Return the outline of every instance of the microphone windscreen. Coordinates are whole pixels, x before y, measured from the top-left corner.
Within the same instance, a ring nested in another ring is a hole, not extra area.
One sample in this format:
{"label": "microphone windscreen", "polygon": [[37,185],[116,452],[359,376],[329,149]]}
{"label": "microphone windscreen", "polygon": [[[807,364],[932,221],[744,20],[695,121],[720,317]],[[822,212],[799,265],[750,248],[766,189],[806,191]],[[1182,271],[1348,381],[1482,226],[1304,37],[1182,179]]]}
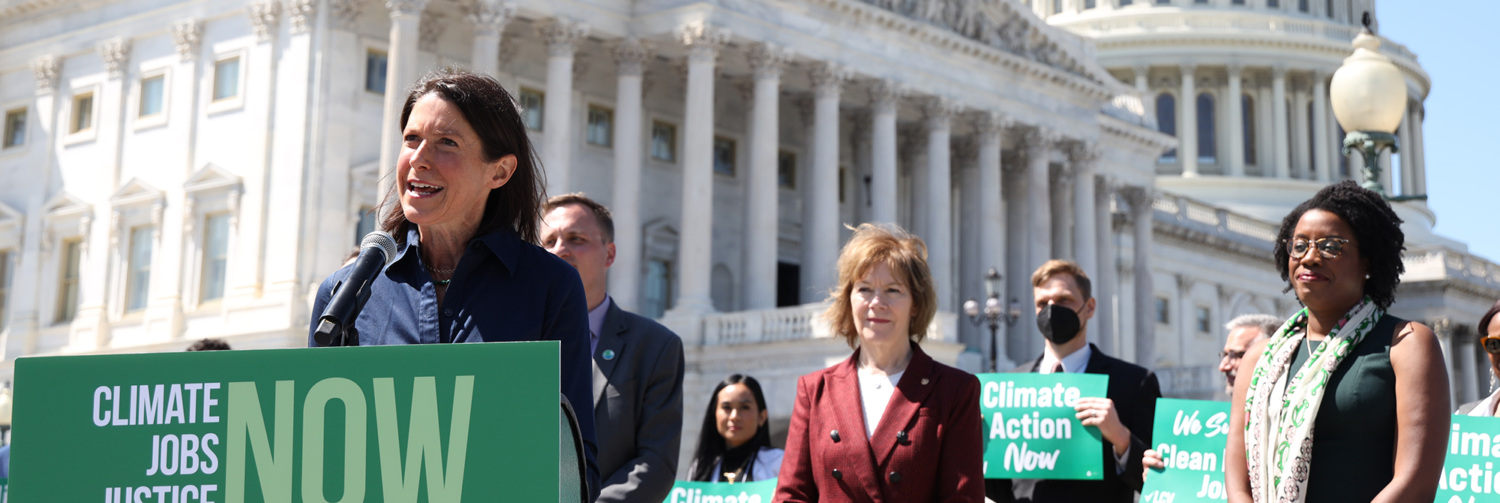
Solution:
{"label": "microphone windscreen", "polygon": [[374,231],[364,236],[361,242],[361,250],[368,248],[376,248],[382,251],[384,256],[384,266],[388,266],[395,260],[397,252],[397,246],[395,240],[389,233],[382,231]]}

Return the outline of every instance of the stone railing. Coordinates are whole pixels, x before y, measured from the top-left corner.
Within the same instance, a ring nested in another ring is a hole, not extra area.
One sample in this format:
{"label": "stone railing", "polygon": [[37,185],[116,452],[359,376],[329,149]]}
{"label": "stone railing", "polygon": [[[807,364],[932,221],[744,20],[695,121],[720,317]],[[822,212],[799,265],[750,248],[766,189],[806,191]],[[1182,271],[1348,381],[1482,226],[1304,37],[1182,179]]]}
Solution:
{"label": "stone railing", "polygon": [[1278,228],[1276,224],[1236,213],[1179,195],[1163,193],[1156,198],[1152,204],[1158,222],[1170,223],[1194,231],[1222,238],[1268,252],[1273,249]]}
{"label": "stone railing", "polygon": [[1197,399],[1210,398],[1224,389],[1225,379],[1215,364],[1195,366],[1173,367],[1154,369],[1160,384],[1163,396],[1173,398],[1193,398]]}
{"label": "stone railing", "polygon": [[[1231,9],[1233,10],[1216,10],[1163,12],[1146,10],[1136,14],[1119,13],[1100,19],[1082,19],[1060,23],[1076,33],[1093,37],[1146,33],[1195,32],[1260,32],[1275,35],[1289,35],[1319,38],[1349,44],[1362,28],[1325,19]],[[1381,52],[1416,63],[1418,57],[1403,45],[1382,37]]]}
{"label": "stone railing", "polygon": [[1125,121],[1155,130],[1158,126],[1146,113],[1143,101],[1140,96],[1133,94],[1118,94],[1103,109],[1105,114]]}
{"label": "stone railing", "polygon": [[1494,296],[1496,292],[1500,292],[1500,266],[1481,257],[1440,247],[1429,247],[1406,250],[1403,261],[1407,270],[1401,279],[1405,282],[1447,280],[1458,281],[1488,296]]}
{"label": "stone railing", "polygon": [[[827,307],[828,303],[817,303],[766,310],[718,313],[703,317],[703,345],[710,346],[752,344],[805,340],[832,336],[828,325],[819,318]],[[950,312],[938,312],[929,328],[927,339],[946,342],[957,342],[957,314]]]}

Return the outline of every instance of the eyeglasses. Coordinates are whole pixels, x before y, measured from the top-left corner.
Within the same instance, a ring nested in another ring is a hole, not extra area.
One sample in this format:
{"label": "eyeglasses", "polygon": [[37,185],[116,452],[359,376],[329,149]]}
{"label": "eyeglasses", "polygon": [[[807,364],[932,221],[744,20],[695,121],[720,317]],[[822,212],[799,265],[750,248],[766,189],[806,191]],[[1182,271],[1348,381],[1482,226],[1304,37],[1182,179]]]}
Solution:
{"label": "eyeglasses", "polygon": [[1221,359],[1228,358],[1232,360],[1238,360],[1243,358],[1247,351],[1221,351],[1219,354]]}
{"label": "eyeglasses", "polygon": [[1341,255],[1344,245],[1348,243],[1348,239],[1329,236],[1313,240],[1298,238],[1288,240],[1290,247],[1291,257],[1300,259],[1304,257],[1310,249],[1315,247],[1324,259],[1334,259]]}
{"label": "eyeglasses", "polygon": [[1488,353],[1496,354],[1500,354],[1500,337],[1492,336],[1487,336],[1480,339],[1482,345]]}

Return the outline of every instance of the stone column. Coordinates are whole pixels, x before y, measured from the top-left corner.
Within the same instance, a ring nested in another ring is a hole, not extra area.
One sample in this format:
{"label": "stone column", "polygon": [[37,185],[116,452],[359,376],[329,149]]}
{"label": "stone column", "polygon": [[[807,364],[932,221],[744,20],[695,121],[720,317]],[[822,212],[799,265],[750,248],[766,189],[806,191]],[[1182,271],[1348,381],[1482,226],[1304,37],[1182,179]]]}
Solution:
{"label": "stone column", "polygon": [[1041,127],[1036,127],[1027,132],[1023,138],[1026,160],[1026,211],[1028,226],[1026,238],[1031,241],[1025,265],[1028,277],[1030,272],[1054,256],[1054,250],[1051,250],[1053,226],[1050,201],[1051,195],[1049,158],[1050,152],[1059,139],[1056,133]]}
{"label": "stone column", "polygon": [[1096,235],[1095,241],[1097,245],[1096,261],[1096,270],[1090,273],[1096,275],[1094,294],[1097,305],[1094,321],[1090,325],[1090,330],[1103,351],[1109,354],[1119,356],[1120,352],[1116,344],[1118,340],[1116,328],[1115,300],[1123,295],[1118,288],[1118,266],[1113,233],[1113,218],[1111,208],[1112,197],[1116,190],[1115,182],[1104,176],[1097,176],[1094,205],[1095,219],[1094,231]]}
{"label": "stone column", "polygon": [[948,98],[934,97],[923,106],[927,117],[928,136],[927,153],[928,168],[927,172],[928,180],[925,197],[928,208],[928,235],[926,241],[928,247],[930,271],[937,287],[938,310],[948,312],[957,310],[952,293],[955,279],[953,267],[956,256],[953,252],[952,231],[951,130],[950,118],[958,111],[958,105]]}
{"label": "stone column", "polygon": [[1273,109],[1271,140],[1274,147],[1272,164],[1276,178],[1290,178],[1290,146],[1288,142],[1290,138],[1288,118],[1286,87],[1286,67],[1282,65],[1273,66],[1272,89],[1272,111]]}
{"label": "stone column", "polygon": [[[1020,360],[1036,356],[1032,349],[1038,344],[1034,312],[1030,308],[1033,298],[1029,280],[1031,272],[1029,251],[1033,238],[1029,229],[1031,222],[1028,212],[1030,185],[1028,178],[1028,166],[1023,153],[1013,149],[1008,163],[1002,155],[1002,203],[1004,207],[1004,263],[999,265],[1004,276],[1005,287],[1003,299],[1007,306],[1010,298],[1016,298],[1021,305],[1021,318],[1012,326],[1002,328],[1006,333],[1008,353]],[[1007,128],[1014,137],[1010,141],[1024,150],[1025,135],[1015,128]]]}
{"label": "stone column", "polygon": [[[713,311],[710,289],[712,265],[713,183],[714,82],[716,59],[719,51],[729,38],[728,30],[701,24],[689,24],[678,29],[677,37],[688,49],[688,69],[683,137],[681,233],[679,237],[679,281],[678,296],[673,312],[684,315],[705,314]],[[556,127],[554,122],[547,127]]]}
{"label": "stone column", "polygon": [[1313,167],[1311,166],[1308,124],[1307,97],[1306,88],[1303,84],[1303,79],[1299,77],[1295,81],[1292,103],[1291,118],[1292,144],[1294,148],[1292,165],[1295,178],[1309,180],[1313,179]]}
{"label": "stone column", "polygon": [[778,194],[777,169],[779,138],[779,95],[781,72],[793,55],[787,48],[767,43],[756,43],[749,47],[748,58],[754,73],[754,90],[748,173],[745,236],[742,246],[745,263],[743,276],[746,286],[743,307],[748,310],[772,309],[776,306],[778,212]]}
{"label": "stone column", "polygon": [[1178,110],[1179,110],[1178,135],[1180,142],[1178,153],[1182,168],[1182,176],[1187,177],[1194,177],[1199,175],[1198,162],[1198,148],[1196,98],[1195,64],[1184,64],[1180,66],[1181,76],[1181,86]]}
{"label": "stone column", "polygon": [[1141,187],[1130,187],[1122,192],[1131,208],[1134,236],[1132,280],[1134,284],[1136,354],[1135,363],[1150,368],[1154,366],[1156,361],[1155,350],[1156,329],[1155,298],[1151,267],[1154,211],[1152,207],[1154,196],[1149,188]]}
{"label": "stone column", "polygon": [[1228,167],[1225,173],[1229,176],[1238,177],[1244,177],[1244,169],[1245,149],[1250,146],[1245,145],[1242,88],[1242,65],[1234,61],[1227,66],[1227,93],[1221,100],[1225,106],[1227,122],[1227,159],[1221,159],[1221,163]]}
{"label": "stone column", "polygon": [[388,40],[386,86],[384,92],[384,101],[380,134],[380,155],[378,169],[377,200],[381,200],[396,182],[394,173],[401,146],[400,118],[404,105],[405,95],[404,91],[417,77],[419,26],[422,12],[429,0],[387,0],[386,4],[390,12],[391,24]]}
{"label": "stone column", "polygon": [[1149,65],[1139,64],[1134,67],[1134,83],[1136,91],[1140,95],[1144,111],[1150,123],[1157,123],[1155,94],[1151,92],[1149,85]]}
{"label": "stone column", "polygon": [[1323,71],[1314,71],[1312,78],[1313,82],[1313,112],[1312,123],[1314,128],[1313,137],[1313,148],[1315,179],[1319,182],[1327,184],[1331,179],[1330,148],[1341,148],[1341,145],[1337,146],[1332,145],[1328,127],[1328,114],[1327,77]]}
{"label": "stone column", "polygon": [[[1069,260],[1076,260],[1073,245],[1073,217],[1074,166],[1070,163],[1064,162],[1054,170],[1049,166],[1049,192],[1051,221],[1049,226],[1051,233],[1051,258]],[[1054,146],[1060,149],[1064,146],[1059,144]]]}
{"label": "stone column", "polygon": [[1196,333],[1196,306],[1192,298],[1192,290],[1197,282],[1187,275],[1179,273],[1175,277],[1177,285],[1176,313],[1177,327],[1175,340],[1168,355],[1178,365],[1183,365],[1187,358],[1185,344]]}
{"label": "stone column", "polygon": [[1074,179],[1073,210],[1073,259],[1091,276],[1099,273],[1097,247],[1095,180],[1096,163],[1100,155],[1099,146],[1091,144],[1076,143],[1071,145],[1068,152],[1070,160],[1073,164]]}
{"label": "stone column", "polygon": [[[543,124],[544,137],[541,152],[542,165],[546,172],[547,192],[551,194],[562,194],[571,191],[571,155],[573,148],[573,90],[574,56],[578,43],[587,35],[587,26],[579,22],[562,18],[552,18],[537,25],[537,34],[545,43],[547,50],[547,77]],[[712,139],[712,122],[706,125],[708,129],[708,146],[711,157]],[[712,97],[712,74],[709,75],[709,99]],[[712,61],[708,62],[712,73]],[[709,166],[711,172],[711,158]]]}
{"label": "stone column", "polygon": [[614,149],[614,183],[611,209],[615,225],[616,258],[609,272],[609,290],[613,302],[628,310],[639,309],[639,301],[643,247],[643,227],[640,196],[646,125],[643,110],[643,76],[646,64],[651,58],[650,48],[636,38],[626,38],[613,48],[613,55],[617,63],[617,88],[615,108]]}
{"label": "stone column", "polygon": [[44,190],[28,190],[27,202],[19,262],[11,264],[13,270],[11,312],[5,326],[0,328],[9,331],[4,343],[4,358],[13,361],[18,357],[35,352],[37,345],[37,329],[44,324],[41,320],[43,280],[42,265],[48,261],[49,250],[57,248],[56,243],[44,243],[44,204],[59,182],[54,181],[56,149],[50,147],[66,130],[67,119],[59,117],[59,102],[68,98],[57,91],[62,66],[61,59],[51,54],[45,54],[31,61],[31,68],[35,82],[34,107],[35,120],[27,120],[27,141],[49,146],[40,150],[38,171],[46,172]]}
{"label": "stone column", "polygon": [[[978,132],[978,204],[979,271],[988,271],[991,267],[1007,275],[1006,219],[1003,197],[1002,132],[1009,120],[998,112],[982,113],[975,125]],[[999,343],[996,348],[996,359],[1002,369],[1010,363],[1006,344],[1001,341],[990,341],[989,344]],[[1008,303],[1008,295],[1002,290],[1002,303]]]}
{"label": "stone column", "polygon": [[1258,84],[1256,107],[1257,120],[1254,122],[1257,129],[1257,163],[1261,176],[1266,178],[1275,177],[1277,168],[1276,157],[1274,114],[1272,104],[1274,100],[1269,77],[1256,79]]}
{"label": "stone column", "polygon": [[[1418,194],[1414,190],[1414,172],[1412,160],[1412,131],[1411,109],[1408,102],[1397,132],[1399,145],[1401,190],[1400,194],[1405,195]],[[1388,193],[1397,194],[1394,190],[1388,187]]]}
{"label": "stone column", "polygon": [[903,94],[899,85],[893,81],[883,80],[875,83],[870,89],[872,116],[871,138],[872,158],[871,201],[871,220],[875,222],[890,223],[898,222],[897,164],[897,143],[896,124],[898,100]]}
{"label": "stone column", "polygon": [[812,75],[815,95],[814,112],[814,156],[808,178],[809,184],[803,188],[805,196],[805,240],[803,244],[801,272],[803,276],[802,303],[820,302],[837,278],[836,264],[840,241],[838,184],[840,147],[839,140],[839,109],[842,86],[852,75],[848,68],[826,62],[814,68]]}
{"label": "stone column", "polygon": [[[266,168],[270,174],[267,198],[266,240],[264,258],[267,263],[264,297],[300,303],[305,293],[299,286],[306,282],[302,254],[304,238],[295,232],[276,232],[271,229],[291,229],[303,224],[307,217],[303,202],[308,196],[308,181],[314,169],[308,159],[316,144],[310,135],[320,134],[306,118],[316,109],[313,65],[315,61],[313,34],[317,16],[316,7],[320,2],[313,0],[286,0],[283,4],[289,27],[283,46],[275,50],[277,59],[274,74],[274,105],[271,126],[271,159]],[[176,278],[164,276],[166,280],[177,283]]]}
{"label": "stone column", "polygon": [[471,67],[474,72],[498,78],[501,36],[506,26],[516,13],[518,7],[513,3],[502,3],[498,0],[475,0],[471,7],[466,7],[468,21],[474,25],[474,36],[471,54]]}

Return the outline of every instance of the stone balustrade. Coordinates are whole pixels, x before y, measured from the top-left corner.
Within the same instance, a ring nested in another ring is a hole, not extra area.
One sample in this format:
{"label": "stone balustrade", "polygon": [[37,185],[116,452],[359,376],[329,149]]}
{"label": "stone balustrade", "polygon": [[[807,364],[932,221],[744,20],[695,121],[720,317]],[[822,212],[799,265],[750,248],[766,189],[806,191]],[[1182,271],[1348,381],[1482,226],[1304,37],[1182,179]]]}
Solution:
{"label": "stone balustrade", "polygon": [[1246,247],[1249,253],[1269,253],[1274,247],[1278,226],[1274,223],[1260,220],[1179,195],[1163,193],[1152,202],[1157,224],[1167,224],[1169,232],[1175,230],[1179,234],[1196,234],[1200,237],[1217,238]]}
{"label": "stone balustrade", "polygon": [[[1257,12],[1235,9],[1228,10],[1180,11],[1169,13],[1145,11],[1138,14],[1122,14],[1117,11],[1107,18],[1070,20],[1060,23],[1076,33],[1096,38],[1131,34],[1180,32],[1185,33],[1221,32],[1260,33],[1275,36],[1301,36],[1319,38],[1347,45],[1359,32],[1361,27],[1318,18],[1297,18],[1281,13]],[[1418,57],[1403,45],[1382,37],[1381,51],[1391,57],[1407,60],[1414,68]]]}
{"label": "stone balustrade", "polygon": [[1488,294],[1500,290],[1500,266],[1483,258],[1471,254],[1437,246],[1406,250],[1403,261],[1406,268],[1403,282],[1450,280]]}
{"label": "stone balustrade", "polygon": [[[827,307],[828,303],[813,303],[773,309],[710,314],[703,317],[703,346],[723,346],[798,341],[829,337],[833,336],[828,325],[819,318]],[[938,312],[929,328],[927,340],[950,342],[957,342],[957,314],[950,312]]]}

